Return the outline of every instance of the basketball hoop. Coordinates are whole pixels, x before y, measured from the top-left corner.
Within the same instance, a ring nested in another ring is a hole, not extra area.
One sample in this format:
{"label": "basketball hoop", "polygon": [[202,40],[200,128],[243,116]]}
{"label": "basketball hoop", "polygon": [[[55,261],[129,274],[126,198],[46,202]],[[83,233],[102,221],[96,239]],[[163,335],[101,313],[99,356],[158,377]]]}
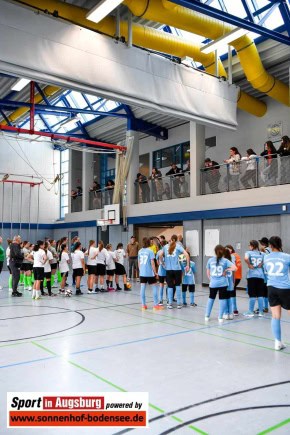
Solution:
{"label": "basketball hoop", "polygon": [[107,231],[107,227],[108,225],[112,225],[113,223],[113,219],[98,219],[97,222],[97,226],[101,227],[101,231]]}

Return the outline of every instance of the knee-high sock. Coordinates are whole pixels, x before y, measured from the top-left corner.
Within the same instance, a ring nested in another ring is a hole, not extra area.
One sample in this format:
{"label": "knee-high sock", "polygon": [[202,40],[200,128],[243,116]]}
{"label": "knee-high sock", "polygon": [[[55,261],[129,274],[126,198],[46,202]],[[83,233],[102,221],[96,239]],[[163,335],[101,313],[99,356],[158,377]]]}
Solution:
{"label": "knee-high sock", "polygon": [[238,311],[237,306],[237,299],[238,298],[234,297],[230,299],[232,299],[233,309],[233,311]]}
{"label": "knee-high sock", "polygon": [[159,302],[158,297],[158,287],[157,285],[153,285],[152,288],[153,292],[153,296],[154,306],[158,305]]}
{"label": "knee-high sock", "polygon": [[47,281],[47,287],[48,293],[50,296],[51,292],[51,281]]}
{"label": "knee-high sock", "polygon": [[34,274],[32,271],[31,280],[32,278],[32,283],[34,283],[35,279],[34,278]]}
{"label": "knee-high sock", "polygon": [[8,283],[9,289],[12,289],[12,275],[10,275],[9,278]]}
{"label": "knee-high sock", "polygon": [[190,304],[194,304],[195,294],[194,292],[189,292],[190,300]]}
{"label": "knee-high sock", "polygon": [[59,283],[60,283],[62,279],[60,271],[58,269],[57,274],[57,279]]}
{"label": "knee-high sock", "polygon": [[264,298],[262,297],[258,297],[258,302],[259,312],[262,313],[263,313],[264,305]]}
{"label": "knee-high sock", "polygon": [[281,323],[280,319],[278,319],[272,318],[271,323],[272,331],[275,339],[279,341],[281,341]]}
{"label": "knee-high sock", "polygon": [[229,314],[230,311],[228,310],[230,309],[229,304],[229,299],[226,299],[225,307],[225,311],[224,314]]}
{"label": "knee-high sock", "polygon": [[226,299],[220,299],[219,302],[219,319],[223,318],[223,315],[226,313],[227,309],[228,300]]}
{"label": "knee-high sock", "polygon": [[173,301],[173,288],[169,288],[168,286],[167,291],[168,299],[168,303],[171,305]]}
{"label": "knee-high sock", "polygon": [[256,298],[250,298],[249,301],[249,311],[252,312],[254,311],[255,304]]}
{"label": "knee-high sock", "polygon": [[53,287],[55,280],[55,275],[51,275],[51,287]]}
{"label": "knee-high sock", "polygon": [[23,280],[24,284],[24,288],[26,288],[28,285],[27,281],[27,277],[25,274]]}
{"label": "knee-high sock", "polygon": [[264,299],[264,308],[268,309],[269,307],[269,302],[268,297],[267,297],[262,298]]}
{"label": "knee-high sock", "polygon": [[234,306],[234,298],[235,297],[229,299],[229,314],[233,314],[234,309],[235,311]]}
{"label": "knee-high sock", "polygon": [[19,284],[24,283],[24,273],[20,273],[20,275]]}
{"label": "knee-high sock", "polygon": [[27,276],[27,281],[28,287],[32,287],[32,277],[31,276]]}
{"label": "knee-high sock", "polygon": [[40,284],[40,289],[41,293],[44,293],[43,286],[43,281],[41,281]]}
{"label": "knee-high sock", "polygon": [[146,301],[145,292],[146,284],[142,283],[141,284],[141,288],[140,293],[142,306],[143,304],[144,306],[146,305]]}
{"label": "knee-high sock", "polygon": [[163,301],[163,297],[164,285],[161,286],[160,284],[159,289],[159,300],[162,301]]}
{"label": "knee-high sock", "polygon": [[209,298],[207,304],[205,316],[207,317],[211,317],[210,316],[214,302],[216,300]]}
{"label": "knee-high sock", "polygon": [[182,300],[183,304],[186,304],[186,291],[182,291]]}
{"label": "knee-high sock", "polygon": [[181,305],[182,303],[181,288],[181,286],[176,286],[176,291],[177,305]]}

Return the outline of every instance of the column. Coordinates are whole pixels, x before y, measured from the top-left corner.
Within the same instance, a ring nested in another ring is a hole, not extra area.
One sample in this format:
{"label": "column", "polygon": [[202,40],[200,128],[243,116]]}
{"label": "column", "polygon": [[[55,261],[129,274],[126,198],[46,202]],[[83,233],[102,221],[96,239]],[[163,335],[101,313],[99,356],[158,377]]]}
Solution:
{"label": "column", "polygon": [[[69,164],[68,181],[68,213],[71,213],[72,211],[72,206],[71,191],[73,187],[72,186],[72,150],[69,150]],[[60,154],[60,159],[61,157],[61,152]]]}
{"label": "column", "polygon": [[82,211],[86,211],[89,210],[89,189],[91,185],[92,187],[93,181],[93,172],[94,158],[94,154],[92,153],[83,152],[82,167],[82,185],[83,189],[82,204]]}
{"label": "column", "polygon": [[135,191],[135,184],[136,176],[139,171],[139,133],[135,131],[131,130],[128,130],[126,134],[126,138],[132,137],[134,138],[132,154],[131,160],[130,167],[127,179],[127,203],[128,205],[133,204],[135,204],[135,200],[136,196]]}
{"label": "column", "polygon": [[191,121],[190,124],[190,164],[191,168],[190,183],[190,196],[193,197],[200,195],[200,189],[201,185],[200,180],[200,169],[204,166],[205,152],[205,126],[196,123]]}

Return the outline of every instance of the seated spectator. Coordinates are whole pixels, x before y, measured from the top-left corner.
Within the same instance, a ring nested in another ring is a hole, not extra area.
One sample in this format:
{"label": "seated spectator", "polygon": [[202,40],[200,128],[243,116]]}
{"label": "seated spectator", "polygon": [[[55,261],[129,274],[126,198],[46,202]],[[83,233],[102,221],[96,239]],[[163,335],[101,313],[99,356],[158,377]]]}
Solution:
{"label": "seated spectator", "polygon": [[166,176],[171,176],[173,180],[173,191],[176,197],[178,198],[181,196],[180,191],[180,181],[181,183],[180,177],[184,176],[183,172],[180,167],[179,169],[176,164],[176,163],[173,162],[171,165],[171,169],[166,173]]}
{"label": "seated spectator", "polygon": [[265,184],[266,186],[273,185],[277,184],[278,171],[277,156],[277,151],[272,141],[267,141],[265,144],[265,150],[260,154],[265,160],[265,165],[263,170],[262,173],[264,177]]}
{"label": "seated spectator", "polygon": [[219,185],[220,177],[221,177],[219,169],[220,169],[220,165],[215,161],[213,161],[209,158],[206,158],[204,162],[204,166],[203,170],[205,176],[204,179],[206,183],[208,183],[211,193],[217,193],[219,190]]}
{"label": "seated spectator", "polygon": [[142,173],[138,173],[137,176],[136,181],[139,185],[141,192],[142,197],[142,201],[143,203],[150,202],[150,190],[146,176],[141,174]]}
{"label": "seated spectator", "polygon": [[241,155],[236,147],[231,147],[230,150],[230,155],[228,159],[224,160],[225,163],[229,164],[229,173],[226,178],[225,179],[226,183],[228,181],[227,177],[229,177],[229,185],[230,191],[235,190],[239,190],[239,185],[240,165]]}
{"label": "seated spectator", "polygon": [[[246,157],[242,157],[241,161],[246,161],[246,169],[244,174],[240,179],[242,184],[246,189],[256,187],[257,185],[257,156],[253,149],[249,149],[246,151],[247,155]],[[252,181],[253,185],[250,184],[249,181]]]}
{"label": "seated spectator", "polygon": [[163,189],[162,174],[158,169],[154,167],[152,170],[151,177],[150,175],[149,180],[151,180],[152,194],[152,199],[153,201],[158,200],[162,200]]}
{"label": "seated spectator", "polygon": [[288,136],[283,136],[281,139],[281,144],[277,152],[280,156],[281,157],[280,164],[280,183],[283,184],[290,183],[290,140]]}

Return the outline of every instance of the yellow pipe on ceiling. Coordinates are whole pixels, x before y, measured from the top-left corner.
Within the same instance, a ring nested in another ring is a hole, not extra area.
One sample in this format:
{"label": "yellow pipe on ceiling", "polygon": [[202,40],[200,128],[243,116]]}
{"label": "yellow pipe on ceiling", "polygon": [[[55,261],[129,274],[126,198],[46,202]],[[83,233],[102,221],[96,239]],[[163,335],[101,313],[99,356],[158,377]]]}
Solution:
{"label": "yellow pipe on ceiling", "polygon": [[[215,57],[213,53],[209,54],[205,54],[200,51],[200,46],[184,39],[155,29],[135,24],[133,24],[133,44],[180,57],[188,56],[203,64],[208,73],[214,74],[215,66]],[[27,1],[16,0],[16,2],[47,13],[53,14],[59,18],[92,30],[101,32],[111,36],[115,36],[116,26],[115,19],[111,17],[107,17],[97,24],[86,19],[87,10],[73,5],[53,0],[43,0],[40,4],[38,0],[25,0]],[[267,112],[267,107],[265,103],[249,95],[241,90],[237,103],[239,108],[248,112],[256,116],[262,116]],[[127,22],[122,21],[120,25],[122,36],[128,37],[128,27]],[[218,66],[220,76],[226,76],[226,72],[220,60]]]}
{"label": "yellow pipe on ceiling", "polygon": [[[194,11],[175,4],[167,0],[140,0],[137,2],[134,0],[124,0],[124,4],[128,6],[132,13],[136,16],[173,26],[214,40],[220,37],[234,29],[234,27],[228,24]],[[248,36],[244,36],[230,43],[236,50],[242,67],[248,80],[254,88],[268,95],[279,102],[288,106],[290,105],[289,96],[289,87],[266,71],[262,63],[256,46],[253,40]]]}

